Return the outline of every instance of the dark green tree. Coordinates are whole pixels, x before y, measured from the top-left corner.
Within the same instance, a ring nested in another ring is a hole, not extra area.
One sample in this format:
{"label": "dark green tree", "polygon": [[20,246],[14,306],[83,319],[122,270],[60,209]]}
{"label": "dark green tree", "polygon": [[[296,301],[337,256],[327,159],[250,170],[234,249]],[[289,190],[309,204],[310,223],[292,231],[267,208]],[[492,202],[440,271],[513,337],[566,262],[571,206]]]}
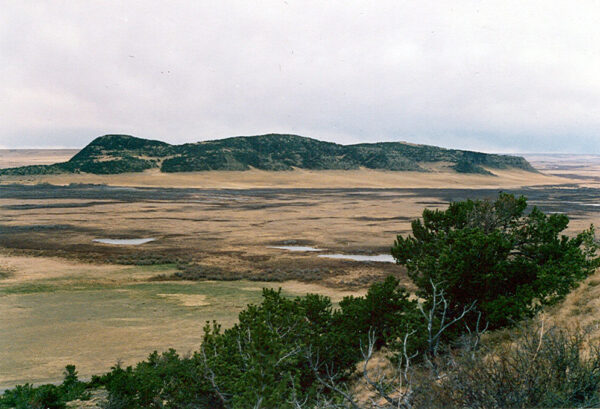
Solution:
{"label": "dark green tree", "polygon": [[86,383],[79,381],[75,365],[67,365],[63,373],[64,377],[63,383],[59,385],[46,384],[35,387],[29,384],[19,385],[12,389],[6,390],[0,397],[0,408],[23,409],[62,409],[66,407],[66,402],[78,399],[85,400],[90,398],[89,391],[86,390]]}
{"label": "dark green tree", "polygon": [[568,227],[569,219],[565,214],[545,214],[535,207],[528,214],[526,198],[503,193],[495,201],[473,200],[452,203],[446,210],[424,210],[421,219],[412,222],[412,234],[407,237],[398,236],[392,248],[392,253],[398,263],[406,266],[410,277],[418,287],[418,295],[427,300],[431,299],[433,282],[442,288],[448,302],[447,313],[450,317],[460,314],[464,307],[476,301],[478,309],[491,328],[502,327],[533,314],[542,306],[552,304],[563,298],[580,281],[592,273],[599,264],[593,226],[571,238],[561,233]]}
{"label": "dark green tree", "polygon": [[424,346],[424,323],[419,313],[417,300],[410,299],[410,293],[401,285],[399,279],[389,275],[384,281],[373,284],[364,297],[346,297],[339,303],[340,309],[334,313],[334,326],[337,333],[351,341],[353,353],[360,354],[361,344],[366,345],[370,330],[375,340],[376,350],[385,345],[397,349],[396,343],[403,338],[406,333],[414,331],[418,334],[411,337],[411,349]]}
{"label": "dark green tree", "polygon": [[284,297],[279,291],[264,289],[263,302],[258,305],[251,305],[239,314],[239,324],[222,332],[217,324],[207,325],[201,350],[194,357],[216,397],[224,408],[238,408],[253,407],[260,402],[261,407],[293,407],[289,403],[293,396],[314,397],[318,391],[314,372],[307,357],[309,353],[321,362],[334,366],[337,371],[346,371],[352,367],[356,359],[356,352],[352,350],[348,338],[332,331],[332,307],[329,299],[318,295],[309,295],[292,299]]}

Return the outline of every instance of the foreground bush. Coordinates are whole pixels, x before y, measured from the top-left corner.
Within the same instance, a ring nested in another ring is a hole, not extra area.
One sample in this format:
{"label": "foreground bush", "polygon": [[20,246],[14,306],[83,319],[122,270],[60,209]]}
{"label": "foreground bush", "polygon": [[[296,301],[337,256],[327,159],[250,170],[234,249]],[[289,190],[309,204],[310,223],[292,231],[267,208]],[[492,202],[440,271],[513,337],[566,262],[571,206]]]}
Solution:
{"label": "foreground bush", "polygon": [[441,379],[430,379],[419,387],[413,403],[414,407],[492,408],[587,408],[600,406],[600,346],[597,341],[593,343],[586,331],[575,330],[571,331],[554,327],[546,330],[542,327],[521,328],[518,334],[510,341],[495,347],[484,347],[474,353],[463,351],[448,357],[444,375]]}
{"label": "foreground bush", "polygon": [[215,401],[209,385],[201,373],[195,360],[189,357],[180,357],[173,349],[159,355],[157,352],[152,353],[147,360],[139,363],[134,367],[123,368],[120,364],[115,365],[110,372],[100,377],[96,376],[92,378],[92,386],[105,386],[109,393],[106,409],[146,408],[161,408],[165,407],[176,408],[200,407],[205,408],[218,407],[218,402]]}
{"label": "foreground bush", "polygon": [[[94,384],[106,386],[109,393],[108,409],[153,408],[186,408],[191,407],[224,408],[294,408],[299,401],[314,405],[324,396],[335,401],[344,400],[320,380],[334,378],[335,382],[346,382],[354,372],[355,365],[362,357],[360,346],[365,341],[370,330],[378,336],[377,348],[393,344],[400,332],[419,327],[417,303],[409,300],[407,291],[400,286],[397,279],[390,277],[383,282],[373,285],[365,297],[348,297],[341,301],[339,309],[334,310],[329,298],[312,294],[291,299],[283,296],[280,291],[264,289],[262,304],[249,306],[239,314],[239,323],[223,332],[217,323],[207,324],[201,349],[189,357],[180,357],[172,350],[160,355],[155,352],[145,361],[138,364],[135,368],[116,366],[108,374],[94,379]],[[415,340],[411,349],[420,348]]]}
{"label": "foreground bush", "polygon": [[[561,329],[556,327],[544,330],[543,326],[531,328],[522,327],[513,333],[513,338],[497,345],[485,344],[479,348],[473,348],[477,343],[477,337],[464,338],[459,348],[456,344],[446,355],[437,357],[440,365],[435,371],[424,361],[413,360],[416,355],[403,355],[395,367],[390,366],[383,372],[369,367],[368,362],[372,358],[375,339],[371,338],[368,347],[362,349],[365,361],[354,383],[364,385],[368,388],[355,395],[341,384],[332,384],[332,388],[344,399],[336,404],[323,398],[315,407],[326,409],[342,408],[363,409],[454,409],[473,408],[490,409],[519,408],[583,408],[600,407],[600,345],[590,339],[586,331]],[[299,405],[298,408],[309,408],[313,407]]]}
{"label": "foreground bush", "polygon": [[[0,407],[22,409],[65,408],[65,401],[85,397],[87,388],[103,386],[110,392],[104,409],[183,408],[270,408],[323,409],[344,408],[363,409],[386,408],[518,408],[541,407],[600,407],[600,345],[589,338],[586,332],[524,327],[511,330],[512,339],[497,341],[498,337],[481,338],[483,329],[476,327],[451,343],[440,346],[435,354],[428,354],[429,337],[445,326],[443,317],[436,316],[428,323],[424,307],[411,301],[395,279],[390,279],[373,287],[365,297],[348,298],[342,301],[340,310],[333,310],[329,298],[313,295],[290,299],[273,290],[265,290],[263,303],[249,307],[240,314],[239,324],[223,332],[216,323],[206,326],[204,341],[200,350],[191,356],[180,356],[173,350],[160,354],[155,352],[134,367],[115,366],[109,373],[92,379],[88,386],[78,380],[74,367],[68,367],[62,385],[47,385],[37,388],[27,384],[5,392],[0,401]],[[387,371],[372,370],[368,364],[382,345],[393,351]],[[352,392],[357,384],[368,385],[368,395],[355,396]]]}
{"label": "foreground bush", "polygon": [[20,385],[13,389],[5,391],[0,398],[0,408],[29,409],[62,409],[66,407],[66,402],[77,399],[88,400],[90,396],[86,389],[86,384],[78,380],[76,369],[74,365],[69,365],[65,368],[63,384],[58,385],[46,384],[38,387],[34,387],[30,384]]}
{"label": "foreground bush", "polygon": [[[477,200],[452,203],[446,211],[424,209],[422,220],[415,220],[412,224],[412,236],[404,237],[398,236],[391,252],[399,263],[406,265],[409,275],[418,287],[420,296],[427,300],[431,300],[434,284],[440,285],[445,291],[448,302],[448,315],[457,316],[466,305],[476,302],[485,322],[493,329],[512,324],[526,317],[530,317],[543,306],[555,303],[560,300],[583,279],[591,274],[599,264],[596,252],[593,227],[571,238],[561,234],[568,227],[569,219],[563,214],[546,215],[534,207],[529,214],[525,214],[527,203],[524,197],[517,198],[509,194],[501,194],[495,202]],[[472,324],[476,316],[472,315],[466,319]]]}

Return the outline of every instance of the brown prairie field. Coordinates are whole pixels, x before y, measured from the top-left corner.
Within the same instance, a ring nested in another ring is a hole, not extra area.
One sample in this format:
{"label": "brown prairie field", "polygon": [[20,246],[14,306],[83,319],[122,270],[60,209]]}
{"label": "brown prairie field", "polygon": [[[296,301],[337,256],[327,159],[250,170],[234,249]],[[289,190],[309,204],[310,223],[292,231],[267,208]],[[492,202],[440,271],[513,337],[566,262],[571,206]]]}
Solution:
{"label": "brown prairie field", "polygon": [[[402,267],[392,263],[356,261],[318,257],[324,254],[387,254],[397,234],[408,234],[411,220],[419,216],[424,208],[443,208],[452,200],[495,197],[500,190],[525,195],[534,204],[549,212],[567,212],[572,218],[570,233],[600,222],[600,209],[598,205],[600,168],[580,166],[569,173],[548,171],[551,159],[541,158],[544,173],[498,172],[498,177],[440,172],[317,171],[263,172],[205,172],[172,175],[155,172],[111,176],[73,175],[1,178],[0,183],[0,373],[0,387],[10,387],[16,383],[58,380],[65,365],[73,362],[84,377],[105,371],[119,359],[130,365],[153,351],[173,347],[183,353],[197,349],[205,321],[215,319],[227,326],[235,324],[237,314],[246,304],[260,302],[262,287],[280,287],[288,295],[315,292],[331,296],[334,303],[344,296],[362,294],[370,283],[392,273],[411,286]],[[126,239],[155,238],[152,242],[135,246],[102,244],[93,239]],[[272,247],[283,245],[312,246],[322,252],[293,252]]]}
{"label": "brown prairie field", "polygon": [[47,165],[67,161],[79,151],[75,149],[0,149],[0,169],[4,168],[17,167],[29,165]]}

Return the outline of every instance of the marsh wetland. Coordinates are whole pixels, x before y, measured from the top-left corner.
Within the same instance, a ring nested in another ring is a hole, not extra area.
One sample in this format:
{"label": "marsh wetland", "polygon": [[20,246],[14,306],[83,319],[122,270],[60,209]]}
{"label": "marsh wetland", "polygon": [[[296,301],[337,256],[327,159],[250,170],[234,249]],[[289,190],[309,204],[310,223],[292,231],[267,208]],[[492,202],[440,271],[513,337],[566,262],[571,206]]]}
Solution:
{"label": "marsh wetland", "polygon": [[[402,267],[390,262],[389,250],[397,234],[409,233],[411,220],[418,218],[424,208],[445,208],[450,201],[496,197],[499,191],[528,196],[529,202],[547,212],[565,212],[571,217],[570,231],[579,231],[591,223],[600,224],[600,187],[594,181],[569,179],[567,183],[515,186],[466,186],[329,188],[244,186],[234,189],[132,185],[111,185],[110,178],[106,184],[24,183],[18,180],[4,180],[0,187],[0,333],[0,388],[24,382],[46,382],[58,379],[65,364],[75,363],[83,377],[106,370],[119,359],[128,365],[143,359],[149,352],[173,347],[182,352],[197,350],[205,321],[216,319],[226,327],[234,324],[238,311],[260,300],[262,287],[281,288],[286,295],[301,295],[309,292],[330,295],[335,303],[346,295],[362,294],[368,285],[392,273],[410,288],[411,284]],[[211,178],[211,171],[197,176]],[[496,185],[499,178],[487,177]],[[215,178],[224,178],[221,171]]]}

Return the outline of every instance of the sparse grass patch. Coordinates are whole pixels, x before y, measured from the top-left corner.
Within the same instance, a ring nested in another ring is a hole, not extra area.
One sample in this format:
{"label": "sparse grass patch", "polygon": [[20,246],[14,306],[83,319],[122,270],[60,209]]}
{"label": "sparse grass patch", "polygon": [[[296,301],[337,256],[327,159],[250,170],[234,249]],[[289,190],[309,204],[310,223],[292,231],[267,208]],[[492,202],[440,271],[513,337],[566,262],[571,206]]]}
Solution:
{"label": "sparse grass patch", "polygon": [[102,281],[85,278],[80,279],[69,277],[57,278],[19,283],[0,287],[0,294],[22,294],[45,293],[65,292],[84,291],[95,291],[115,288],[120,286],[119,282]]}
{"label": "sparse grass patch", "polygon": [[[227,270],[217,267],[200,264],[181,264],[176,267],[181,270],[171,274],[158,274],[150,278],[150,281],[172,281],[177,280],[200,281],[208,280],[225,281],[234,281],[243,280],[267,282],[282,282],[292,280],[296,280],[304,282],[318,282],[331,277],[346,274],[342,271],[334,271],[331,269],[322,267],[302,268],[290,266],[287,268],[269,268],[258,271],[245,270],[239,271]],[[368,279],[361,284],[370,282],[372,280]]]}
{"label": "sparse grass patch", "polygon": [[594,308],[590,306],[582,306],[580,307],[576,307],[572,309],[571,310],[569,314],[569,315],[574,316],[588,315],[594,312]]}
{"label": "sparse grass patch", "polygon": [[0,280],[3,279],[10,277],[12,274],[13,273],[9,270],[5,268],[0,266]]}
{"label": "sparse grass patch", "polygon": [[590,299],[589,298],[582,295],[573,300],[573,305],[577,307],[585,307],[590,301]]}
{"label": "sparse grass patch", "polygon": [[[196,350],[201,340],[202,326],[206,321],[216,319],[227,328],[237,322],[237,314],[249,304],[257,304],[262,300],[262,287],[283,287],[283,294],[290,296],[318,292],[340,298],[347,293],[313,284],[303,284],[298,282],[275,284],[248,281],[150,282],[96,282],[86,278],[78,281],[69,279],[51,279],[0,288],[0,314],[3,318],[0,329],[0,387],[11,387],[18,383],[31,382],[53,382],[58,377],[67,357],[69,362],[76,362],[81,373],[85,377],[108,369],[119,358],[129,365],[145,357],[153,349],[162,350],[173,347],[182,352]],[[160,269],[168,266],[150,266],[141,268]],[[35,355],[35,363],[30,359]]]}
{"label": "sparse grass patch", "polygon": [[127,254],[109,257],[105,261],[112,264],[144,266],[153,266],[160,265],[162,266],[169,265],[173,266],[186,261],[186,258],[153,253],[145,253],[139,254],[134,253],[130,254]]}
{"label": "sparse grass patch", "polygon": [[25,283],[23,284],[19,284],[2,288],[0,288],[0,293],[9,294],[30,294],[34,293],[55,292],[58,288],[57,286],[49,284],[37,283]]}
{"label": "sparse grass patch", "polygon": [[178,268],[176,263],[164,263],[160,264],[158,263],[156,264],[140,266],[137,267],[136,270],[141,270],[145,272],[159,272],[171,270]]}
{"label": "sparse grass patch", "polygon": [[589,281],[588,282],[588,287],[596,287],[596,286],[600,285],[600,279],[593,279]]}

